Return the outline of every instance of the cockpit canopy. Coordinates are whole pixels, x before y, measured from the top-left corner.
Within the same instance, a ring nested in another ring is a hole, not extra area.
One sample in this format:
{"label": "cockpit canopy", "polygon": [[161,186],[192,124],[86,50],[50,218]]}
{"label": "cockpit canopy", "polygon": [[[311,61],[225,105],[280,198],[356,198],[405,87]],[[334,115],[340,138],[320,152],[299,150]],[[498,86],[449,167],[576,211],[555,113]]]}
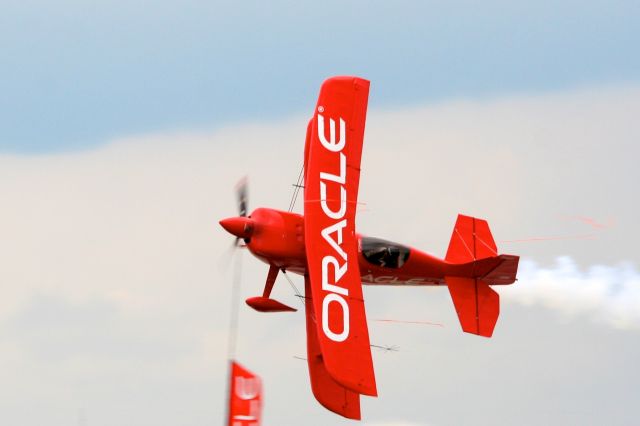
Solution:
{"label": "cockpit canopy", "polygon": [[396,243],[377,238],[369,237],[361,237],[361,248],[364,258],[370,263],[377,266],[388,268],[399,268],[403,266],[408,259],[410,252],[409,248]]}

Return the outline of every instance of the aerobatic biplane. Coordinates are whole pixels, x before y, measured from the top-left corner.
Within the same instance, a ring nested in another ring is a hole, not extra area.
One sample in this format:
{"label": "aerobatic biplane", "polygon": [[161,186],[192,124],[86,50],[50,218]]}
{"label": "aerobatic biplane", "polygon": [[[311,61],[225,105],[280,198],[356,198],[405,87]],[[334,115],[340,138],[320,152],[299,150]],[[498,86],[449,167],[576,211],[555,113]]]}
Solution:
{"label": "aerobatic biplane", "polygon": [[492,335],[499,313],[499,295],[489,286],[515,283],[519,256],[499,255],[487,221],[459,214],[444,260],[410,247],[357,234],[355,224],[361,157],[370,82],[356,77],[334,77],[323,82],[314,114],[307,127],[304,161],[304,215],[267,208],[258,208],[247,216],[246,187],[239,188],[239,216],[220,220],[222,227],[245,243],[250,253],[270,266],[262,296],[247,298],[247,305],[261,312],[295,311],[290,307],[269,297],[279,271],[304,275],[308,365],[312,391],[317,400],[329,410],[351,419],[360,419],[360,395],[377,396],[377,392],[366,319],[362,285],[447,285],[463,331],[487,337]]}

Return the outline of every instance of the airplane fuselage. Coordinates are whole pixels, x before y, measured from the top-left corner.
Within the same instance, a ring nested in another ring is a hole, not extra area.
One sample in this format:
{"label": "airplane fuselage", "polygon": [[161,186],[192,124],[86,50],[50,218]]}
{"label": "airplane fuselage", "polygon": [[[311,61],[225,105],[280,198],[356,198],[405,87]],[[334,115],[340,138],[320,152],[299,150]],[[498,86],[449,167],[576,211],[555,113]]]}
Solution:
{"label": "airplane fuselage", "polygon": [[[471,264],[453,264],[411,247],[361,235],[356,233],[358,244],[358,261],[362,283],[369,285],[410,285],[414,286],[431,285],[445,285],[445,276],[469,276],[473,273]],[[304,217],[299,214],[266,208],[258,208],[248,217],[253,223],[252,236],[246,240],[247,247],[254,256],[266,263],[296,274],[304,275],[307,271],[307,264],[304,229]]]}

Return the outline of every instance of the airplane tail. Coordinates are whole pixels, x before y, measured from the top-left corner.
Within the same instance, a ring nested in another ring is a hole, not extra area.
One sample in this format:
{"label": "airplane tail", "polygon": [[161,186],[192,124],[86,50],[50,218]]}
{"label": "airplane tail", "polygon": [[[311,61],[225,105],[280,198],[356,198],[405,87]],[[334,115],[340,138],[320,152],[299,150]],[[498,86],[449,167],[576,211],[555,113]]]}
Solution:
{"label": "airplane tail", "polygon": [[455,265],[455,273],[445,277],[463,331],[486,337],[491,337],[499,315],[499,295],[488,285],[501,284],[510,284],[515,282],[519,258],[518,256],[498,254],[496,245],[487,222],[484,220],[468,216],[459,215],[456,222],[445,260],[451,264]]}
{"label": "airplane tail", "polygon": [[460,264],[482,259],[493,257],[498,255],[496,245],[490,230],[488,224],[485,220],[463,215],[458,215],[447,252],[445,258],[448,262]]}

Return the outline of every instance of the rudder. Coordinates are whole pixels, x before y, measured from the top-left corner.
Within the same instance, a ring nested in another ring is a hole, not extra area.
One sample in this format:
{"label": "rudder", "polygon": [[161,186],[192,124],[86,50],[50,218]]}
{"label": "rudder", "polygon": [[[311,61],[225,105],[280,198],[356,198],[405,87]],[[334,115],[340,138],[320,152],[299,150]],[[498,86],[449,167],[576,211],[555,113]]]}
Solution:
{"label": "rudder", "polygon": [[447,261],[453,263],[465,263],[498,255],[496,245],[486,220],[476,218],[459,214],[455,225],[445,259]]}

